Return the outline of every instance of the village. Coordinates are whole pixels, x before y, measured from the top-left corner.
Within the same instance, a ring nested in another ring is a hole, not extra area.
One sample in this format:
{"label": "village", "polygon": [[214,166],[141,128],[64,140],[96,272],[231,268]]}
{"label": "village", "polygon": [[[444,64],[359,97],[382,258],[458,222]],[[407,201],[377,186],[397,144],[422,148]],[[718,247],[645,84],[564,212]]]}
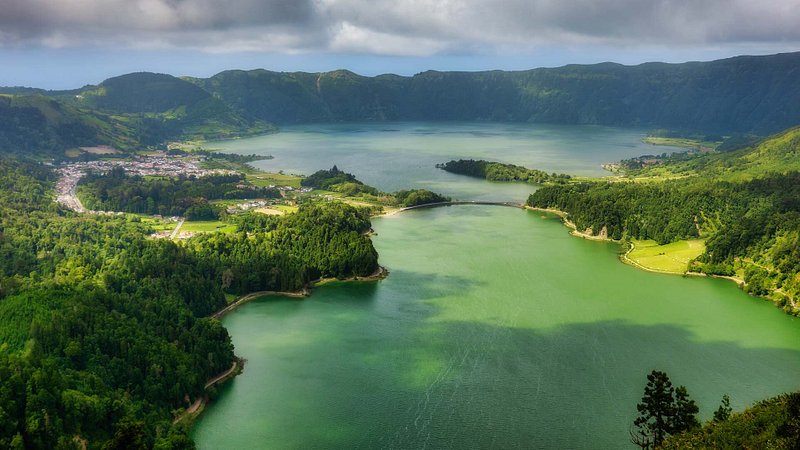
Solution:
{"label": "village", "polygon": [[228,174],[234,172],[229,170],[215,169],[204,169],[199,166],[205,156],[180,157],[170,156],[160,152],[154,155],[138,156],[128,159],[109,159],[90,161],[73,162],[61,165],[57,170],[61,176],[56,186],[57,201],[68,208],[82,213],[87,211],[78,198],[75,191],[79,180],[89,172],[100,173],[106,173],[117,167],[123,168],[127,174],[142,176],[192,176],[199,177],[216,174]]}

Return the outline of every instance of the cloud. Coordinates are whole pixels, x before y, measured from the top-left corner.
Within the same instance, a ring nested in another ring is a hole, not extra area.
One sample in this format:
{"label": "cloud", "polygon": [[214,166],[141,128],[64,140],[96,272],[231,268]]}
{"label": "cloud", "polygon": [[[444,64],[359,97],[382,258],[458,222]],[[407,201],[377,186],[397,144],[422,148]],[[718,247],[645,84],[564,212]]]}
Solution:
{"label": "cloud", "polygon": [[0,46],[78,47],[83,46],[122,46],[132,48],[167,48],[198,49],[214,52],[261,51],[286,53],[323,52],[388,55],[428,55],[498,48],[517,49],[559,45],[678,46],[722,45],[761,42],[800,42],[800,0],[774,0],[768,4],[746,0],[503,0],[266,0],[0,0]]}

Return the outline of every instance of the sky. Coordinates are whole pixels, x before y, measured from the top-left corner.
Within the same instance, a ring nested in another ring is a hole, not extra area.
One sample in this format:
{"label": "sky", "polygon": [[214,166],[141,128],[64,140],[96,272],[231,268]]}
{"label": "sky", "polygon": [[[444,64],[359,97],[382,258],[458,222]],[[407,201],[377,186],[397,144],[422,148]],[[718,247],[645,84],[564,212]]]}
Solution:
{"label": "sky", "polygon": [[515,70],[610,61],[622,63],[702,61],[737,56],[800,51],[800,0],[0,0],[0,85],[67,89],[98,83],[108,77],[136,71],[149,71],[203,77],[225,70],[263,68],[271,70],[319,72],[343,68],[365,75],[388,73],[410,75],[427,70]]}

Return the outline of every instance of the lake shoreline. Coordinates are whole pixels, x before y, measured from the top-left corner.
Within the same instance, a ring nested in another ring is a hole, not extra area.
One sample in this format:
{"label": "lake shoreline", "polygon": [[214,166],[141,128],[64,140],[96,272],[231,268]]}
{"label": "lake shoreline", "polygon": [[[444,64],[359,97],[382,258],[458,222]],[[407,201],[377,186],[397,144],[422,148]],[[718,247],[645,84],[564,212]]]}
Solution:
{"label": "lake shoreline", "polygon": [[386,278],[389,274],[389,270],[379,264],[377,270],[368,276],[354,276],[342,279],[330,277],[326,278],[320,278],[309,282],[302,290],[296,291],[257,291],[242,295],[233,302],[210,316],[211,317],[218,320],[248,302],[257,298],[273,296],[297,299],[303,299],[309,297],[312,293],[313,288],[336,282],[373,281],[377,281]]}
{"label": "lake shoreline", "polygon": [[[740,289],[744,290],[747,286],[746,281],[740,277],[708,274],[687,270],[683,272],[665,271],[647,267],[640,264],[627,257],[635,248],[633,243],[629,241],[629,247],[624,253],[620,254],[618,259],[623,263],[644,271],[661,274],[670,275],[678,275],[686,277],[702,277],[722,279],[734,282]],[[550,208],[542,208],[525,205],[523,208],[528,210],[553,214],[559,216],[563,225],[571,229],[570,235],[593,241],[601,241],[622,244],[620,240],[611,239],[606,236],[594,235],[588,232],[582,232],[577,229],[576,225],[567,218],[567,213],[561,210]],[[747,293],[750,295],[768,301],[777,307],[783,310],[785,314],[793,316],[795,315],[781,307],[776,300],[766,296],[760,296]],[[777,293],[773,288],[769,294]],[[796,308],[796,305],[791,305]]]}
{"label": "lake shoreline", "polygon": [[[589,230],[582,232],[578,230],[575,224],[568,219],[565,211],[549,208],[543,208],[533,207],[526,205],[525,208],[529,210],[554,214],[561,218],[562,224],[571,229],[570,235],[589,240],[614,243],[622,245],[622,241],[613,239],[606,236],[589,234]],[[635,249],[635,245],[629,241],[628,249],[619,255],[619,260],[625,264],[647,272],[671,275],[692,276],[701,276],[699,272],[691,272],[687,271],[681,272],[661,270],[645,266],[629,258],[628,255]],[[744,281],[730,277],[703,274],[701,275],[716,278],[723,278],[744,283]]]}
{"label": "lake shoreline", "polygon": [[[309,282],[301,291],[256,291],[241,296],[233,302],[210,316],[209,317],[219,320],[227,314],[237,309],[246,303],[258,298],[274,296],[301,300],[311,296],[313,288],[336,282],[354,282],[377,281],[384,279],[389,275],[389,270],[379,264],[377,270],[368,276],[354,276],[343,279],[331,278],[322,278]],[[189,418],[188,426],[191,427],[204,410],[211,400],[207,394],[195,400],[192,404],[173,419],[173,424],[177,424]],[[234,361],[232,366],[224,372],[213,377],[206,382],[205,389],[227,382],[243,372],[246,360],[234,354]]]}

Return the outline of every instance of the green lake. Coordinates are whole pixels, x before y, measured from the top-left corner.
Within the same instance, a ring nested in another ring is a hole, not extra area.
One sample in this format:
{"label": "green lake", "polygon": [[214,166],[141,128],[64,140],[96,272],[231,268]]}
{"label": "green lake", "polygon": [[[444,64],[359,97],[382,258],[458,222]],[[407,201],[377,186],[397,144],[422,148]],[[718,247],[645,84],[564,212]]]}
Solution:
{"label": "green lake", "polygon": [[[747,296],[730,281],[652,274],[618,262],[618,245],[573,238],[555,217],[518,209],[486,206],[454,206],[411,211],[374,220],[374,243],[391,275],[379,282],[335,283],[319,287],[305,301],[270,297],[250,302],[223,319],[239,354],[248,361],[242,374],[220,389],[219,397],[199,419],[193,431],[199,449],[448,448],[630,448],[628,431],[649,370],[665,370],[675,384],[683,384],[700,406],[702,418],[708,420],[723,394],[730,394],[735,410],[764,398],[800,387],[800,323],[767,302]],[[490,194],[502,197],[507,187],[479,181]]]}

